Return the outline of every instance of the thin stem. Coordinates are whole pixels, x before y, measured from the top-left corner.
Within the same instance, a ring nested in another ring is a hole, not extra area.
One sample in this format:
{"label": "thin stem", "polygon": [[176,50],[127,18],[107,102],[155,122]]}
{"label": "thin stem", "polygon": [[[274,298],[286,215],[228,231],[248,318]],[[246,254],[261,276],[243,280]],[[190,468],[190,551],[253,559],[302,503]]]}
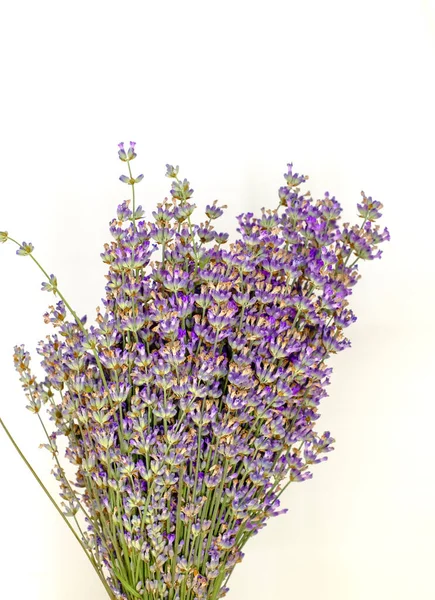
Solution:
{"label": "thin stem", "polygon": [[228,463],[227,458],[225,458],[223,468],[222,479],[220,483],[219,490],[214,492],[213,512],[211,516],[211,524],[208,536],[207,541],[205,552],[205,556],[207,556],[212,542],[213,536],[213,532],[215,528],[219,506],[222,498],[223,489],[226,482],[226,478],[228,473]]}
{"label": "thin stem", "polygon": [[[187,217],[188,227],[189,231],[192,242],[192,247],[195,258],[195,264],[194,277],[196,277],[198,270],[198,259],[197,246],[194,239],[194,235],[190,215]],[[182,186],[180,186],[181,192],[183,199],[181,205],[186,204],[187,200]],[[180,184],[183,182],[177,177],[175,177],[176,181]]]}
{"label": "thin stem", "polygon": [[357,263],[360,258],[361,257],[357,257],[349,266],[349,270],[350,269]]}
{"label": "thin stem", "polygon": [[[358,232],[359,233],[362,231],[365,224],[367,220],[367,215],[364,219],[362,224]],[[347,257],[345,263],[344,261],[344,266],[345,268],[347,264],[351,255],[353,254],[353,250],[352,250]],[[350,268],[356,263],[359,258],[360,257],[357,257],[357,261],[356,259],[349,268]]]}
{"label": "thin stem", "polygon": [[[60,471],[64,475],[64,479],[71,493],[74,497],[78,504],[80,508],[84,513],[87,518],[91,521],[91,517],[81,503],[76,493],[72,488],[65,474],[64,470],[60,464],[57,454],[56,448],[53,446],[52,441],[44,424],[41,417],[39,411],[37,414],[41,425],[52,450],[53,456]],[[79,525],[78,525],[80,533],[83,534]]]}
{"label": "thin stem", "polygon": [[[135,201],[135,195],[134,182],[131,187],[132,187],[132,211],[133,213],[132,218],[134,231],[136,231],[136,227],[135,210],[136,206]],[[133,179],[131,171],[130,162],[128,160],[127,165],[129,170],[130,178]]]}
{"label": "thin stem", "polygon": [[0,424],[3,429],[16,450],[34,477],[66,524],[80,545],[105,588],[108,593],[110,598],[114,600],[113,595],[103,575],[90,552],[86,547],[71,524],[66,517],[37,474],[34,470],[17,444],[5,424],[0,417]]}
{"label": "thin stem", "polygon": [[[55,291],[59,296],[75,320],[82,333],[87,337],[88,333],[82,323],[78,316],[67,301],[58,288],[56,287]],[[94,355],[98,368],[106,390],[109,391],[101,362],[95,348],[91,348]],[[47,272],[33,255],[32,253],[28,253],[30,257],[49,281],[50,281],[50,277]],[[20,247],[22,246],[18,241],[8,236],[7,239],[8,239]],[[109,398],[110,400],[110,393]]]}

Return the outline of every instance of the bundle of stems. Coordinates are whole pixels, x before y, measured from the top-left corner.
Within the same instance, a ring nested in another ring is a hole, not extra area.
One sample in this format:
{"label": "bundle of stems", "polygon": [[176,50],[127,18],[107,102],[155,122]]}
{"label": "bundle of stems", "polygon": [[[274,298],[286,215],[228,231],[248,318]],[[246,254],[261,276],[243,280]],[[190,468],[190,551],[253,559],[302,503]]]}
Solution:
{"label": "bundle of stems", "polygon": [[[389,231],[374,224],[383,205],[362,193],[358,210],[362,225],[339,224],[341,207],[328,193],[316,202],[299,187],[308,177],[294,173],[290,163],[276,209],[238,215],[240,238],[228,245],[228,234],[215,231],[213,224],[226,206],[206,205],[204,222],[195,225],[190,218],[195,210],[189,181],[178,179],[178,167],[167,165],[167,175],[172,181],[170,198],[159,204],[147,223],[142,206],[136,206],[135,187],[144,177],[132,175],[130,162],[136,157],[134,141],[127,150],[119,143],[119,157],[129,169],[120,179],[132,188],[132,201],[123,201],[109,227],[113,239],[100,255],[109,268],[102,311],[98,308],[95,324],[88,327],[86,317],[80,318],[63,295],[56,276],[47,272],[36,259],[32,243],[19,243],[6,232],[0,232],[0,241],[18,245],[17,255],[30,257],[45,277],[42,289],[58,297],[43,318],[56,330],[37,346],[46,378],[39,382],[30,370],[30,356],[23,346],[15,346],[14,361],[28,401],[27,408],[37,416],[46,437],[44,445],[53,455],[53,473],[60,486],[60,504],[51,496],[0,419],[0,423],[25,462],[78,541],[112,600],[171,600],[216,599],[226,595],[229,577],[244,555],[242,548],[273,516],[281,515],[280,498],[289,484],[311,478],[310,466],[326,459],[334,441],[329,432],[318,434],[314,428],[332,369],[326,366],[327,358],[351,344],[342,331],[356,319],[347,300],[359,278],[358,261],[379,258],[378,244],[389,239]],[[66,440],[67,473],[57,446],[57,438]]]}

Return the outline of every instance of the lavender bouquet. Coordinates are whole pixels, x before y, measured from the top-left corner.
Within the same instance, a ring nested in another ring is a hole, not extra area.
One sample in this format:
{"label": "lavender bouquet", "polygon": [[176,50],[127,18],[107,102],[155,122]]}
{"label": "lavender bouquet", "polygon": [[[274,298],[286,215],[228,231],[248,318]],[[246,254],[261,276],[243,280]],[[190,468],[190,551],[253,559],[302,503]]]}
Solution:
{"label": "lavender bouquet", "polygon": [[[339,224],[341,207],[328,193],[316,202],[298,187],[309,178],[293,172],[289,163],[277,208],[238,216],[240,238],[227,246],[228,234],[216,231],[212,224],[226,209],[215,202],[205,208],[206,219],[199,226],[191,221],[194,205],[189,181],[178,178],[178,167],[167,166],[166,176],[172,180],[171,195],[152,212],[153,222],[145,222],[142,206],[136,206],[135,187],[144,176],[133,177],[130,162],[136,158],[134,141],[127,150],[119,143],[119,157],[129,169],[120,179],[132,188],[132,201],[123,201],[109,227],[113,239],[100,255],[109,268],[103,310],[97,309],[96,323],[88,327],[66,300],[54,274],[49,275],[35,258],[32,243],[20,243],[2,231],[0,241],[18,244],[17,255],[30,257],[46,276],[41,288],[60,299],[43,317],[58,330],[37,347],[46,376],[39,382],[30,370],[30,356],[23,346],[15,346],[14,361],[31,410],[40,419],[54,463],[53,473],[60,486],[60,506],[49,494],[1,420],[2,427],[75,536],[112,600],[171,600],[216,599],[224,596],[235,565],[242,560],[244,546],[271,518],[287,511],[280,508],[280,497],[290,483],[311,479],[311,465],[325,461],[334,441],[328,431],[321,435],[313,429],[332,369],[326,366],[327,358],[351,345],[342,331],[356,319],[347,300],[359,278],[358,261],[379,258],[378,244],[389,239],[388,230],[375,225],[383,205],[362,193],[358,210],[362,225]],[[69,474],[61,464],[56,439],[65,438]],[[41,413],[43,406],[52,424],[48,430]]]}

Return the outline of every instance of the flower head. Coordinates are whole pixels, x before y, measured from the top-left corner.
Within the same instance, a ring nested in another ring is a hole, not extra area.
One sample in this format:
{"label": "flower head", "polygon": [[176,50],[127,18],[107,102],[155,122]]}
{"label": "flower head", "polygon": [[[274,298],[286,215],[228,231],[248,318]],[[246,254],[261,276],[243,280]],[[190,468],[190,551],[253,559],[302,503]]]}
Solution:
{"label": "flower head", "polygon": [[118,144],[119,149],[118,154],[120,159],[124,162],[128,162],[134,159],[137,155],[134,151],[134,150],[136,143],[131,141],[130,142],[130,146],[126,154],[124,147],[124,143],[122,142]]}
{"label": "flower head", "polygon": [[172,178],[176,178],[178,174],[179,170],[179,166],[173,167],[172,165],[168,164],[166,164],[167,171],[166,173],[166,177]]}
{"label": "flower head", "polygon": [[141,173],[139,176],[135,178],[131,177],[128,177],[124,175],[121,175],[119,178],[121,181],[130,185],[132,185],[136,183],[139,183],[144,177],[143,173],[142,175]]}
{"label": "flower head", "polygon": [[41,285],[41,290],[45,291],[52,292],[55,294],[57,293],[57,287],[58,283],[57,282],[57,278],[52,274],[51,274],[48,282],[43,282]]}
{"label": "flower head", "polygon": [[18,250],[16,252],[17,255],[21,255],[23,256],[28,255],[32,253],[34,249],[34,246],[30,243],[23,242],[20,246]]}
{"label": "flower head", "polygon": [[363,200],[361,204],[357,204],[359,215],[369,221],[374,221],[378,219],[382,216],[380,212],[383,206],[379,201],[373,200],[371,196],[367,197],[366,196],[363,191],[361,193]]}

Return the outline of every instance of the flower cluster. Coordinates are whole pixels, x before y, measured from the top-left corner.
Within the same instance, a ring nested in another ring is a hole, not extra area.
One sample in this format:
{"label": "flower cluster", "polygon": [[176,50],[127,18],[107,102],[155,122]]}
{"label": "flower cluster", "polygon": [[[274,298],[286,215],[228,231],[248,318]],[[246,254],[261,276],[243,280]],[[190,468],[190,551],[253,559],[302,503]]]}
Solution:
{"label": "flower cluster", "polygon": [[[376,224],[382,205],[363,194],[358,208],[362,225],[339,224],[342,207],[328,194],[316,201],[298,187],[309,178],[294,172],[289,163],[277,209],[238,215],[239,239],[229,244],[227,233],[215,231],[214,223],[226,208],[214,202],[206,207],[204,221],[197,225],[190,220],[196,208],[189,181],[178,179],[179,168],[167,165],[167,177],[171,179],[170,197],[158,204],[150,222],[145,222],[143,209],[135,205],[134,187],[144,176],[132,177],[130,163],[136,156],[133,141],[127,153],[120,143],[119,156],[130,172],[120,180],[133,187],[133,204],[123,201],[109,227],[112,238],[100,256],[108,268],[104,308],[97,311],[96,323],[87,328],[61,295],[55,275],[50,275],[42,287],[61,298],[44,316],[58,331],[38,344],[46,379],[38,384],[30,371],[28,354],[21,345],[15,348],[15,363],[29,401],[28,408],[39,416],[43,404],[48,410],[53,429],[46,446],[56,459],[55,476],[59,480],[66,515],[75,517],[83,513],[87,528],[81,533],[84,546],[107,583],[109,596],[118,599],[216,600],[227,593],[226,583],[235,565],[243,559],[243,545],[273,517],[284,512],[278,499],[289,483],[311,479],[311,465],[325,461],[334,441],[329,432],[315,432],[319,406],[332,371],[325,363],[329,356],[351,345],[343,330],[356,320],[347,300],[359,278],[357,261],[381,257],[377,246],[390,236]],[[76,479],[70,484],[59,464],[56,438],[66,436],[66,456],[75,468]],[[32,254],[33,246],[23,243],[18,254]],[[12,238],[0,232],[0,242]]]}

